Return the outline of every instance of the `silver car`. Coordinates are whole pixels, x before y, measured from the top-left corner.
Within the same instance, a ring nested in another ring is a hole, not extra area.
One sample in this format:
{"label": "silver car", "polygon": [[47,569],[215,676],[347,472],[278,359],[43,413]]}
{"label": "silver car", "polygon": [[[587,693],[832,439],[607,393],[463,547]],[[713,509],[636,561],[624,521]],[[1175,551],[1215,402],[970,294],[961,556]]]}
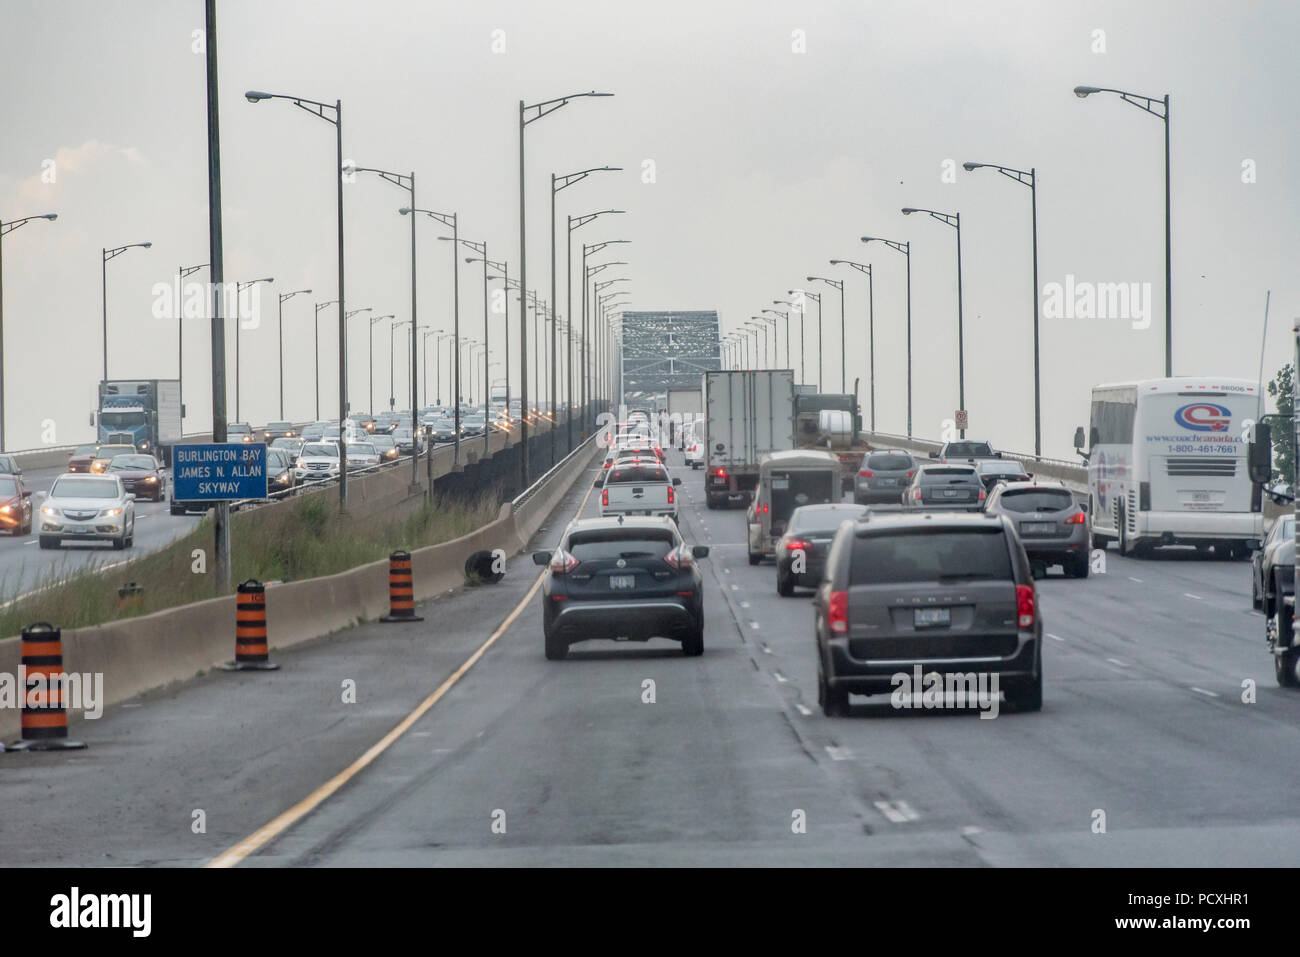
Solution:
{"label": "silver car", "polygon": [[1022,481],[997,484],[989,495],[985,509],[986,513],[1003,515],[1011,521],[1031,562],[1042,562],[1044,567],[1060,563],[1068,577],[1087,578],[1090,569],[1091,527],[1088,517],[1069,488],[1059,483]]}
{"label": "silver car", "polygon": [[900,498],[900,492],[910,484],[917,467],[916,459],[908,451],[896,449],[877,449],[865,455],[856,477],[854,501],[858,504],[871,504],[879,502],[898,503]]}
{"label": "silver car", "polygon": [[65,541],[111,541],[115,549],[121,550],[133,544],[135,514],[134,495],[127,492],[120,478],[115,475],[64,474],[56,479],[40,508],[39,531],[39,547],[43,549],[58,548]]}
{"label": "silver car", "polygon": [[347,466],[350,471],[375,467],[380,464],[380,456],[376,447],[368,442],[354,442],[346,442]]}

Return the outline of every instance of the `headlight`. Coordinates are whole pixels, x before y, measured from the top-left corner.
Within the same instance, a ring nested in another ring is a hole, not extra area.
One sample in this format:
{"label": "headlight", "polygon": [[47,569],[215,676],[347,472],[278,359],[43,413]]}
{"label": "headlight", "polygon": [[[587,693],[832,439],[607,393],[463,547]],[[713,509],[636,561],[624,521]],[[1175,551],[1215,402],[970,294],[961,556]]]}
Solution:
{"label": "headlight", "polygon": [[43,506],[41,509],[42,514],[53,517],[58,515],[56,508],[51,507],[47,506]]}
{"label": "headlight", "polygon": [[156,483],[158,480],[156,476],[149,476],[144,480],[149,483]]}
{"label": "headlight", "polygon": [[124,509],[120,507],[115,508],[106,509],[101,512],[101,517],[113,517],[121,514]]}
{"label": "headlight", "polygon": [[9,513],[13,510],[11,505],[6,505],[0,508],[0,513]]}

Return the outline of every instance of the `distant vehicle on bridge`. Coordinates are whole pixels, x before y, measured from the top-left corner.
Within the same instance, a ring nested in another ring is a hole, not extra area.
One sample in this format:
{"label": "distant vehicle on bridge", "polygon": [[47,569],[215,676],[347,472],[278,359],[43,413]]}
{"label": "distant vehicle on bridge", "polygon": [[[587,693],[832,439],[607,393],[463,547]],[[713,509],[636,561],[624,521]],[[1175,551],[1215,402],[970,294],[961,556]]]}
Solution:
{"label": "distant vehicle on bridge", "polygon": [[1249,426],[1261,414],[1261,384],[1251,380],[1210,377],[1178,377],[1099,385],[1093,389],[1087,454],[1082,452],[1084,429],[1076,429],[1075,446],[1088,462],[1089,508],[1096,547],[1114,540],[1123,554],[1142,554],[1160,545],[1192,545],[1234,558],[1246,555],[1263,537],[1262,515],[1248,466]]}

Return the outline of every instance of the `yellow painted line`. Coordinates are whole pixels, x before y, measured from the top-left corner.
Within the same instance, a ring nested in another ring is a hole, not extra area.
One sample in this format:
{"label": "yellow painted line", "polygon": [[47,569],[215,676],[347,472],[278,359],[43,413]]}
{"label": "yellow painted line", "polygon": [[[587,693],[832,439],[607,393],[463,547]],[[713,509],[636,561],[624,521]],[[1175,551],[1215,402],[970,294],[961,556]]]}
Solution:
{"label": "yellow painted line", "polygon": [[[535,596],[545,576],[543,571],[524,597],[492,634],[469,658],[395,727],[351,764],[297,804],[205,864],[209,868],[230,868],[261,849],[308,815],[379,757],[442,698],[478,661],[495,642],[506,632]],[[594,487],[589,486],[575,515],[580,517]]]}

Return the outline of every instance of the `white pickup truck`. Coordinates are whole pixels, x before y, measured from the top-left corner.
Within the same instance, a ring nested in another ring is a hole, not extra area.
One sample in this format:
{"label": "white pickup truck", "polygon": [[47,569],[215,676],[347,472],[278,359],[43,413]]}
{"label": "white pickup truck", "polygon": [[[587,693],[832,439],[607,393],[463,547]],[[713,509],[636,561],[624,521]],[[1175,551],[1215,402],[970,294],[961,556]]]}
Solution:
{"label": "white pickup truck", "polygon": [[680,485],[680,478],[670,478],[663,465],[642,463],[615,464],[607,471],[602,488],[600,517],[623,515],[646,515],[671,517],[674,521],[678,521],[678,508],[676,500],[676,487]]}

